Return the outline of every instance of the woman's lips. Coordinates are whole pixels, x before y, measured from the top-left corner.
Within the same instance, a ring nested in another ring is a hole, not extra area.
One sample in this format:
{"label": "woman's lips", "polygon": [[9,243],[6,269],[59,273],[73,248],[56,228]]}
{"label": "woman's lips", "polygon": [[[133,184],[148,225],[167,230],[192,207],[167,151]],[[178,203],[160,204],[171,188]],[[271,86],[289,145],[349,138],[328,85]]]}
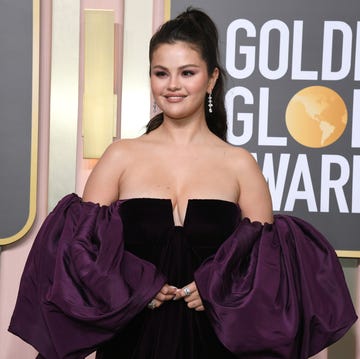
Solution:
{"label": "woman's lips", "polygon": [[164,96],[168,102],[177,103],[177,102],[181,102],[186,96],[182,95],[166,95]]}

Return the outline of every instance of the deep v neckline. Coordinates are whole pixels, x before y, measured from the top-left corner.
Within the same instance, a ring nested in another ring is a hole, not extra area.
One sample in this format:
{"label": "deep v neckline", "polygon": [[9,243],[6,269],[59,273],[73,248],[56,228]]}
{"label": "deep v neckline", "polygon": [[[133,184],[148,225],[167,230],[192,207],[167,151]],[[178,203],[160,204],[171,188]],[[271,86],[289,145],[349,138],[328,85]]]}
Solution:
{"label": "deep v neckline", "polygon": [[179,216],[180,220],[182,217],[183,219],[182,223],[177,224],[177,222],[175,219],[174,213],[176,206],[176,204],[174,208],[171,198],[143,197],[133,197],[135,198],[124,199],[120,199],[121,202],[133,201],[142,200],[155,201],[159,201],[167,204],[168,208],[169,208],[169,212],[171,223],[174,228],[182,228],[186,227],[190,213],[195,203],[213,202],[222,203],[226,203],[230,205],[235,206],[239,211],[239,205],[234,202],[226,200],[213,198],[188,198],[187,202],[183,216]]}

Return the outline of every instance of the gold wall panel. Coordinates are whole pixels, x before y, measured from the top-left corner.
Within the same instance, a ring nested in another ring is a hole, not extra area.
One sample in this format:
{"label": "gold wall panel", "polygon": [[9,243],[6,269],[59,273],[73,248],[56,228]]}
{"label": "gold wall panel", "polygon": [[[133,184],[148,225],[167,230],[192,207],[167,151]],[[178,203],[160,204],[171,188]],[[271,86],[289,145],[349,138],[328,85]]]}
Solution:
{"label": "gold wall panel", "polygon": [[114,44],[115,38],[114,11],[108,10],[85,10],[84,41],[84,87],[82,128],[83,140],[83,154],[84,158],[99,158],[109,144],[111,144],[116,132],[116,113],[117,99],[114,93]]}

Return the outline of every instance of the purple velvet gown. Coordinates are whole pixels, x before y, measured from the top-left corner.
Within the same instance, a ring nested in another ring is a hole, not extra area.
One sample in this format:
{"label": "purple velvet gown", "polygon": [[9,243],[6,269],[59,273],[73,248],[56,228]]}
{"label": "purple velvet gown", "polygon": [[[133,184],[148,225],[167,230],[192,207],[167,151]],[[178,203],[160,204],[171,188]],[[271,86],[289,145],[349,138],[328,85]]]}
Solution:
{"label": "purple velvet gown", "polygon": [[[247,219],[241,220],[240,209],[235,203],[219,200],[189,200],[183,228],[173,224],[171,200],[143,198],[116,202],[109,206],[100,206],[90,203],[82,203],[80,198],[73,194],[65,197],[48,217],[39,232],[28,258],[21,281],[18,297],[9,330],[35,347],[39,352],[39,358],[53,359],[66,358],[71,359],[82,358],[96,350],[98,358],[166,359],[245,358],[272,358],[305,359],[341,338],[357,319],[339,262],[334,251],[322,235],[306,222],[290,216],[276,216],[273,224],[250,223]],[[204,313],[188,309],[183,301],[170,301],[154,311],[146,308],[147,304],[165,283],[181,287],[195,280],[205,307]]]}
{"label": "purple velvet gown", "polygon": [[[172,204],[170,200],[162,199],[132,199],[123,203],[120,209],[120,215],[123,220],[125,249],[141,258],[153,263],[166,277],[168,283],[181,288],[194,280],[194,272],[206,258],[215,253],[218,248],[234,230],[238,221],[239,209],[234,203],[216,200],[190,200],[183,227],[174,226]],[[105,359],[116,358],[180,358],[235,358],[230,352],[222,346],[213,331],[205,313],[188,309],[185,302],[181,300],[168,302],[156,310],[145,309],[138,315],[111,341],[98,350],[97,358]]]}

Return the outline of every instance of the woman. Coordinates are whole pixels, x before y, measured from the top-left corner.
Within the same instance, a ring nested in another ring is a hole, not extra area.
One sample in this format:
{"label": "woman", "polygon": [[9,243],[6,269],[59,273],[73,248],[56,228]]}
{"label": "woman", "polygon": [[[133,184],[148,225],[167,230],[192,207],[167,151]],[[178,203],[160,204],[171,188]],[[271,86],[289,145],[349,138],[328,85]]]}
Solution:
{"label": "woman", "polygon": [[[73,194],[64,198],[46,221],[39,234],[25,269],[17,305],[10,330],[34,345],[45,358],[80,358],[97,349],[97,358],[284,358],[306,358],[340,338],[353,323],[356,318],[336,255],[327,242],[308,224],[291,217],[277,216],[274,223],[268,187],[253,157],[246,150],[226,144],[226,118],[223,100],[223,75],[218,58],[216,27],[208,16],[201,11],[190,9],[164,24],[150,41],[150,76],[152,93],[161,113],[149,122],[146,134],[138,138],[115,142],[106,151],[89,177],[82,200]],[[28,329],[20,324],[23,315],[29,317]],[[40,302],[40,307],[30,312]]]}
{"label": "woman", "polygon": [[[159,211],[167,198],[170,213],[173,217],[173,230],[167,229],[167,237],[173,235],[177,241],[185,241],[189,235],[183,233],[187,211],[195,200],[206,199],[195,204],[205,212],[222,210],[237,211],[236,204],[242,209],[242,215],[261,222],[272,222],[271,201],[266,184],[252,156],[243,149],[229,145],[224,140],[226,129],[226,118],[223,101],[223,80],[217,54],[217,34],[215,26],[208,17],[197,11],[188,11],[173,21],[166,23],[153,37],[150,44],[150,77],[153,96],[162,113],[149,123],[147,133],[139,138],[117,142],[110,146],[91,175],[85,189],[83,200],[108,205],[119,199],[136,199],[132,206],[141,206],[146,211]],[[191,267],[186,269],[187,263],[180,263],[179,267],[174,269],[176,259],[169,264],[169,268],[162,268],[169,280],[150,303],[156,309],[175,298],[184,299],[189,309],[197,311],[205,310],[191,272],[202,262],[187,257],[187,251],[173,246],[178,256],[191,263]],[[191,337],[182,338],[177,331],[172,330],[174,337],[167,343],[188,342],[185,351],[199,350],[199,342]],[[179,314],[168,313],[164,307],[162,322],[167,319],[176,326],[184,315],[182,305],[178,303]],[[235,220],[219,238],[214,238],[221,243],[234,230]],[[150,223],[151,226],[170,227],[163,217]],[[122,342],[119,347],[125,342],[141,340],[134,333],[137,327]],[[208,339],[207,350],[201,357],[209,357],[214,350],[210,344],[216,341]],[[150,338],[149,332],[144,334],[145,341],[161,340],[161,332],[158,338]],[[195,336],[205,336],[202,330]],[[221,225],[228,226],[226,218]],[[209,96],[215,97],[209,104]],[[188,297],[183,289],[190,291]],[[158,348],[156,357],[161,357]],[[184,270],[191,271],[185,276]],[[166,348],[165,355],[171,348]],[[174,277],[169,278],[170,271]],[[165,249],[157,248],[159,252]]]}

